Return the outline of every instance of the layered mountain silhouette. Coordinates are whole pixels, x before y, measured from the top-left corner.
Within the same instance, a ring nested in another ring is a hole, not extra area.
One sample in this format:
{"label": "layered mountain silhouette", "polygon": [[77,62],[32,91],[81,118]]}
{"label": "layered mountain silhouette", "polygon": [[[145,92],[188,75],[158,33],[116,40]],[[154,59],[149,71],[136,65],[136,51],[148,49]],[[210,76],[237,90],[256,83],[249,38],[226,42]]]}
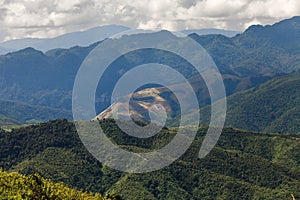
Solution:
{"label": "layered mountain silhouette", "polygon": [[116,25],[106,25],[108,26],[97,27],[89,29],[85,31],[73,32],[61,35],[54,38],[31,38],[12,40],[0,43],[1,48],[0,49],[0,54],[4,54],[10,52],[30,47],[45,52],[52,49],[63,48],[70,48],[76,46],[88,46],[94,43],[105,39],[111,36],[130,29],[124,26]]}
{"label": "layered mountain silhouette", "polygon": [[299,69],[300,34],[300,17],[295,17],[277,23],[271,26],[269,25],[266,26],[256,25],[250,27],[243,33],[232,38],[228,38],[218,35],[211,35],[199,37],[198,35],[190,35],[203,46],[204,46],[211,55],[222,73],[233,73],[242,76],[250,76],[254,74],[265,74],[290,73]]}
{"label": "layered mountain silhouette", "polygon": [[[300,17],[295,17],[277,23],[271,26],[251,26],[243,33],[231,38],[226,37],[222,35],[208,35],[200,36],[196,34],[192,34],[189,36],[200,44],[209,52],[223,76],[227,94],[230,95],[236,92],[244,90],[262,83],[272,78],[297,71],[300,67],[300,60],[299,56],[300,42]],[[76,74],[81,64],[86,57],[99,43],[99,42],[86,47],[73,47],[69,49],[56,49],[45,52],[39,51],[32,48],[28,48],[15,52],[6,55],[0,56],[0,99],[18,102],[30,105],[39,106],[56,109],[71,110],[71,98],[72,90]],[[103,79],[105,84],[99,86],[96,98],[96,110],[100,113],[111,105],[109,92],[113,89],[115,82],[127,71],[131,69],[138,64],[142,64],[152,62],[164,62],[170,66],[181,71],[184,76],[194,82],[198,89],[198,96],[200,100],[200,105],[204,106],[210,103],[209,97],[205,94],[205,86],[189,67],[188,64],[181,59],[170,55],[162,57],[162,52],[150,50],[144,50],[121,57],[112,63],[109,69]],[[151,40],[153,34],[161,38],[170,37],[176,37],[171,33],[166,31],[162,31],[157,33],[153,33],[132,35],[136,41],[147,37]],[[124,45],[126,45],[126,37],[122,37],[116,40],[124,40]],[[32,120],[40,120],[38,117],[32,116]],[[177,109],[172,109],[172,113],[177,113]],[[151,85],[141,89],[151,88]],[[43,118],[46,120],[51,118]]]}
{"label": "layered mountain silhouette", "polygon": [[[281,89],[288,88],[283,98],[280,90],[273,91],[272,87],[278,86],[270,81],[263,92],[259,96],[255,96],[253,91],[249,90],[247,94],[242,92],[232,96],[230,95],[242,90],[258,85],[277,76],[281,76],[284,74],[295,73],[299,68],[300,30],[300,17],[294,17],[294,18],[282,21],[271,26],[253,26],[246,30],[243,34],[230,38],[218,35],[200,36],[193,34],[190,36],[204,46],[212,56],[223,75],[223,80],[229,100],[227,125],[229,126],[247,129],[255,131],[282,132],[287,133],[295,133],[300,131],[295,122],[298,118],[293,114],[293,120],[288,124],[281,124],[291,120],[284,120],[281,118],[289,116],[286,112],[290,113],[296,113],[293,107],[293,112],[288,109],[292,109],[278,102],[284,102],[288,105],[294,105],[298,99],[290,97],[297,94],[294,90],[297,86],[295,78],[290,76],[282,78],[285,80],[293,79]],[[178,102],[174,102],[174,94],[165,95],[167,88],[162,87],[160,88],[154,88],[152,93],[150,88],[133,94],[129,106],[124,102],[116,102],[107,109],[99,114],[98,119],[108,118],[112,116],[114,111],[123,107],[129,107],[134,120],[149,121],[149,113],[151,106],[159,102],[155,101],[158,96],[164,99],[163,104],[172,103],[167,106],[171,116],[178,114],[180,108]],[[201,106],[210,103],[210,97],[202,77],[193,77],[191,82]],[[207,110],[206,117],[201,123],[209,125],[210,117]],[[263,109],[271,111],[269,113],[261,112]],[[285,34],[286,29],[290,29],[290,33]],[[142,100],[146,98],[148,99],[147,104]],[[257,103],[259,109],[253,109]],[[235,98],[239,95],[244,98]],[[272,110],[281,110],[276,113]],[[190,97],[187,96],[186,103]],[[176,87],[183,87],[180,84]],[[192,118],[192,115],[186,118]]]}
{"label": "layered mountain silhouette", "polygon": [[[76,46],[81,46],[83,47],[88,46],[94,43],[105,39],[115,35],[124,31],[130,30],[130,28],[124,26],[118,25],[107,25],[105,26],[95,27],[84,31],[72,32],[68,33],[52,38],[30,38],[11,40],[0,43],[0,55],[3,55],[7,53],[20,50],[26,48],[31,47],[40,51],[44,52],[48,51],[52,49],[63,48],[70,48]],[[218,34],[223,35],[229,37],[233,37],[241,32],[236,31],[216,29],[196,29],[194,30],[187,30],[179,31],[185,34],[190,34],[195,33],[199,35]]]}
{"label": "layered mountain silhouette", "polygon": [[228,37],[232,37],[237,36],[235,35],[242,33],[238,31],[229,30],[215,29],[194,29],[190,30],[187,30],[179,31],[186,34],[192,34],[194,33],[198,35],[222,35]]}

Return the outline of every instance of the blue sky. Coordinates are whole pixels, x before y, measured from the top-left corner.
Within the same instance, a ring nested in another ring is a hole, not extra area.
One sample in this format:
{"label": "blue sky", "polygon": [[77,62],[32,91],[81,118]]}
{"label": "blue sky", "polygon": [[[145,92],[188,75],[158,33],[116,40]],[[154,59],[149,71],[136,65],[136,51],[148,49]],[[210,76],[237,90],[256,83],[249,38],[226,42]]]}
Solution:
{"label": "blue sky", "polygon": [[68,32],[76,31],[98,26],[110,24],[118,24],[127,26],[133,28],[150,29],[154,30],[165,29],[172,30],[214,28],[237,30],[242,31],[249,26],[253,24],[272,24],[277,21],[297,15],[300,15],[300,0],[0,0],[0,41],[28,37],[53,37]]}

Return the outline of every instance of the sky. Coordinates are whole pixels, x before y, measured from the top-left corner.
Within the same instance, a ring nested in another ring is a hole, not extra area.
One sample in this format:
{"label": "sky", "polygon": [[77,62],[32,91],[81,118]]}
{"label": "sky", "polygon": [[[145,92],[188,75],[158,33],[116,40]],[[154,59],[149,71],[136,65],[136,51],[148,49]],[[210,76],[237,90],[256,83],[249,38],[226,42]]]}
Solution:
{"label": "sky", "polygon": [[157,30],[164,29],[172,31],[188,29],[217,28],[222,29],[242,31],[251,25],[256,24],[272,24],[283,19],[289,18],[300,14],[300,0],[0,0],[0,41],[31,37],[37,38],[54,37],[69,32],[77,31],[99,26],[111,24],[115,24],[127,26],[133,28]]}

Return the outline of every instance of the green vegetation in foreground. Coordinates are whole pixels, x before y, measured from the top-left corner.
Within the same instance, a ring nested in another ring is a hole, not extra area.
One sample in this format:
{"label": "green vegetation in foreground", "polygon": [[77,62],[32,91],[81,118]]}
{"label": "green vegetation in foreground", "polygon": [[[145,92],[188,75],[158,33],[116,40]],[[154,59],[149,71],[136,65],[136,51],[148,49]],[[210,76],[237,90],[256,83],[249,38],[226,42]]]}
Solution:
{"label": "green vegetation in foreground", "polygon": [[53,183],[48,180],[41,178],[38,174],[33,174],[28,176],[22,175],[16,172],[7,173],[0,170],[0,199],[8,199],[15,200],[15,199],[19,200],[23,199],[34,200],[76,200],[104,200],[115,199],[113,198],[109,198],[103,197],[99,194],[88,193],[69,188],[65,184],[61,183]]}
{"label": "green vegetation in foreground", "polygon": [[[217,145],[209,155],[203,159],[196,158],[203,139],[206,133],[206,128],[200,128],[194,142],[187,152],[178,160],[168,167],[151,173],[137,174],[122,173],[111,169],[103,165],[92,157],[82,144],[77,134],[73,123],[63,120],[57,120],[45,123],[14,129],[9,134],[0,129],[0,167],[8,171],[17,171],[23,174],[39,174],[46,179],[50,179],[54,182],[62,182],[75,188],[103,194],[120,195],[122,199],[195,199],[271,199],[291,199],[291,193],[296,199],[300,198],[300,143],[299,136],[295,135],[263,134],[237,130],[229,128],[225,128]],[[116,143],[127,149],[137,152],[146,151],[160,148],[170,141],[176,133],[176,129],[164,129],[155,136],[147,139],[138,139],[121,132],[113,120],[107,120],[99,122],[106,134]]]}

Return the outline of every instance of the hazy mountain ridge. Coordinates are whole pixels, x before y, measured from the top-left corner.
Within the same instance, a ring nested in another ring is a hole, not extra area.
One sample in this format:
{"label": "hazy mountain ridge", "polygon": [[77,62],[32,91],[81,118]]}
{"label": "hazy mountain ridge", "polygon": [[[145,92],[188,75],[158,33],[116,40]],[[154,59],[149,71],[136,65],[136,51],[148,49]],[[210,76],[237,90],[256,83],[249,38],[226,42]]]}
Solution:
{"label": "hazy mountain ridge", "polygon": [[186,34],[192,34],[194,33],[198,35],[223,35],[227,37],[232,37],[237,36],[235,35],[242,33],[238,31],[229,30],[215,29],[190,29],[192,30],[187,30],[179,31]]}
{"label": "hazy mountain ridge", "polygon": [[[300,42],[299,33],[299,16],[291,19],[280,22],[272,26],[260,27],[262,26],[253,26],[243,33],[232,38],[219,35],[215,35],[199,36],[195,34],[189,36],[194,39],[202,45],[210,53],[224,77],[229,76],[237,77],[227,83],[225,82],[227,94],[231,94],[238,91],[250,88],[243,86],[239,90],[234,88],[240,84],[235,80],[242,79],[253,79],[263,77],[273,77],[279,74],[291,72],[299,68],[299,57],[296,50]],[[0,57],[0,99],[17,101],[27,104],[48,107],[58,109],[71,110],[71,93],[76,74],[84,58],[100,43],[96,43],[88,47],[74,47],[70,49],[55,49],[45,53],[29,48],[5,55]],[[97,93],[96,106],[99,113],[111,105],[109,93],[112,89],[116,80],[121,76],[118,72],[122,71],[126,72],[134,66],[137,65],[150,62],[162,62],[180,70],[188,78],[193,77],[193,72],[189,70],[190,67],[182,60],[175,58],[170,55],[164,56],[158,51],[144,51],[119,58],[110,67],[110,69],[103,79],[106,85],[102,87],[104,93]],[[166,31],[162,31],[157,33],[140,34],[127,37],[134,37],[137,41],[147,36],[151,39],[152,34],[160,35],[164,37],[172,34]],[[282,27],[289,27],[290,37],[283,37],[278,40],[279,35],[273,33],[281,33]],[[281,45],[287,40],[287,46]],[[255,84],[244,84],[250,86],[255,86]],[[126,37],[120,39],[126,41]],[[203,101],[207,104],[209,100]]]}
{"label": "hazy mountain ridge", "polygon": [[[258,25],[250,27],[243,34],[230,38],[224,36],[216,35],[199,36],[194,34],[190,36],[204,46],[211,54],[223,75],[223,79],[226,90],[228,96],[237,92],[260,84],[272,77],[281,76],[288,73],[292,73],[300,67],[299,53],[300,45],[300,17],[295,17],[275,24],[271,26],[260,26]],[[265,87],[264,92],[261,96],[255,96],[255,89],[247,91],[247,95],[243,92],[238,95],[242,98],[233,97],[229,97],[229,103],[227,125],[230,126],[257,131],[296,133],[300,131],[296,121],[299,119],[297,114],[298,110],[297,107],[287,107],[283,102],[290,103],[295,106],[300,99],[289,99],[288,97],[298,94],[296,84],[293,86],[288,84],[280,89],[290,88],[285,95],[279,96],[278,90],[273,91],[275,83],[279,84],[281,83],[270,81],[269,85]],[[197,87],[197,85],[206,85],[199,77],[196,81],[192,82],[193,88],[199,88],[195,90],[201,106],[210,103],[209,96],[206,87]],[[147,120],[149,111],[151,105],[141,110],[136,106],[131,107],[131,113],[143,115],[138,120]],[[102,119],[112,116],[111,110],[115,110],[118,107],[122,106],[122,102],[117,102],[108,109],[99,114],[99,118]],[[210,116],[207,114],[201,123],[208,124]],[[173,105],[173,112],[178,114],[179,105]],[[173,102],[172,99],[164,98],[166,102]],[[297,84],[293,77],[287,77],[282,79],[292,79]],[[289,121],[289,115],[295,116]],[[140,103],[132,100],[132,104]],[[255,76],[258,81],[251,81],[251,79],[255,80]],[[250,107],[249,102],[250,98],[252,102]],[[259,109],[252,108],[263,106]],[[275,113],[273,110],[281,110]],[[266,109],[271,111],[265,113]],[[270,118],[278,119],[279,121],[274,120]],[[260,117],[258,120],[255,116]],[[135,93],[133,96],[139,94]]]}
{"label": "hazy mountain ridge", "polygon": [[296,70],[299,70],[300,64],[299,50],[300,48],[300,17],[295,17],[277,23],[271,26],[262,26],[258,25],[249,27],[245,32],[232,38],[228,38],[223,36],[218,35],[198,36],[192,33],[191,37],[201,44],[211,55],[219,68],[221,72],[232,73],[242,76],[265,74],[290,73]]}
{"label": "hazy mountain ridge", "polygon": [[[31,47],[44,52],[48,51],[52,49],[63,48],[70,48],[76,46],[88,46],[92,44],[110,37],[125,31],[130,30],[130,28],[124,26],[116,25],[108,25],[104,26],[96,27],[83,31],[73,32],[68,33],[52,38],[29,38],[19,39],[6,41],[0,43],[0,55],[6,54],[10,52],[17,51],[26,48]],[[215,29],[194,29],[192,30],[188,30],[178,31],[187,34],[195,33],[199,35],[216,34],[220,34],[228,37],[232,37],[240,33],[238,31]]]}
{"label": "hazy mountain ridge", "polygon": [[127,27],[116,25],[106,25],[108,26],[97,27],[89,29],[85,31],[73,32],[65,34],[52,38],[28,38],[24,39],[12,40],[0,43],[0,46],[7,49],[15,50],[15,51],[26,48],[30,47],[45,52],[52,49],[63,48],[70,48],[76,46],[88,46],[111,36],[130,29]]}
{"label": "hazy mountain ridge", "polygon": [[[0,43],[0,55],[3,55],[12,52],[20,50],[26,48],[31,47],[41,51],[46,52],[52,49],[63,48],[70,48],[76,46],[88,46],[92,44],[110,37],[125,31],[130,30],[130,28],[124,26],[116,25],[108,25],[104,26],[96,27],[83,31],[73,32],[68,33],[52,38],[29,38],[19,39],[6,41]],[[195,33],[199,35],[220,34],[228,37],[232,37],[240,33],[238,31],[215,29],[193,29],[189,30],[178,31],[187,34]]]}

